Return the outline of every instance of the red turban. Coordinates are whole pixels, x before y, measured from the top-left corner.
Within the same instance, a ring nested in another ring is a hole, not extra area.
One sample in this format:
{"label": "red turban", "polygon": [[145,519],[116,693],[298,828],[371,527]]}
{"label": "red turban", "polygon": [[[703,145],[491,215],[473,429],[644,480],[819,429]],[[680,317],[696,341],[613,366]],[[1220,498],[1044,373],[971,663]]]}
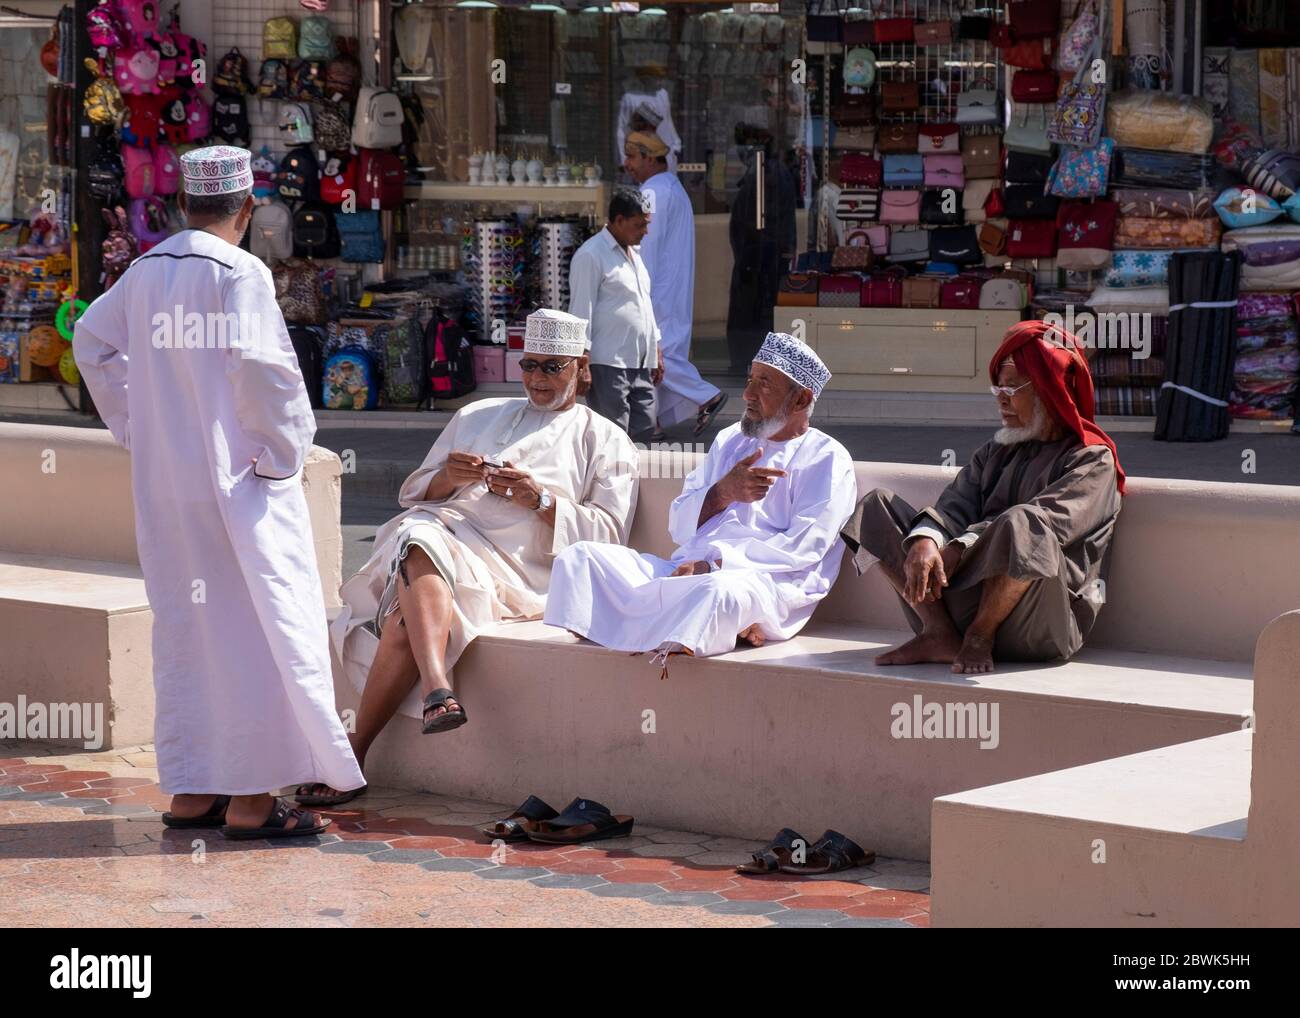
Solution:
{"label": "red turban", "polygon": [[1019,323],[1011,328],[989,364],[990,381],[996,386],[1000,367],[1010,357],[1019,371],[1033,383],[1035,391],[1055,420],[1078,436],[1084,445],[1104,445],[1110,449],[1116,466],[1118,491],[1124,495],[1125,476],[1120,466],[1114,441],[1094,420],[1095,409],[1094,388],[1088,363],[1081,341],[1061,327],[1034,320]]}

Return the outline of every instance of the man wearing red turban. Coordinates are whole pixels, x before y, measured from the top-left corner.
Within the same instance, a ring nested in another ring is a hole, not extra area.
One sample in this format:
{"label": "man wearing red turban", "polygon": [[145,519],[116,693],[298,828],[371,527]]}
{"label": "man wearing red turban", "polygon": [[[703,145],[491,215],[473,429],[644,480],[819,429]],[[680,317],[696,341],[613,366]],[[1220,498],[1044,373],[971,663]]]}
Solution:
{"label": "man wearing red turban", "polygon": [[918,512],[890,490],[876,489],[861,500],[843,535],[854,553],[859,574],[876,561],[899,594],[915,638],[875,659],[878,665],[946,662],[955,673],[989,673],[995,660],[1049,660],[1070,658],[1082,646],[1104,602],[1106,564],[1125,481],[1112,439],[1094,422],[1093,386],[1086,356],[1076,337],[1038,320],[1014,325],[988,365],[1003,425],[952,481],[934,505]]}

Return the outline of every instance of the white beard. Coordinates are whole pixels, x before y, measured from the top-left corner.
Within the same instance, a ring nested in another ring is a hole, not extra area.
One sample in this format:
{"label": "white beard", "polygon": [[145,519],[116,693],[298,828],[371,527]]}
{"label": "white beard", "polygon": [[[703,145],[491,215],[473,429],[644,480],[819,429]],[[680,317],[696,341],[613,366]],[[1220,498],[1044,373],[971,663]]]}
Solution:
{"label": "white beard", "polygon": [[783,429],[788,422],[787,414],[783,411],[773,416],[753,423],[749,418],[742,416],[741,421],[741,432],[747,437],[756,438],[763,442]]}
{"label": "white beard", "polygon": [[577,379],[575,377],[565,389],[558,393],[547,404],[538,404],[533,398],[528,392],[528,399],[531,407],[538,410],[549,411],[557,410],[574,397],[576,392]]}
{"label": "white beard", "polygon": [[997,430],[992,440],[1001,445],[1013,445],[1032,440],[1045,440],[1050,431],[1051,424],[1045,406],[1041,400],[1036,398],[1033,411],[1029,424],[1019,427],[1003,427]]}

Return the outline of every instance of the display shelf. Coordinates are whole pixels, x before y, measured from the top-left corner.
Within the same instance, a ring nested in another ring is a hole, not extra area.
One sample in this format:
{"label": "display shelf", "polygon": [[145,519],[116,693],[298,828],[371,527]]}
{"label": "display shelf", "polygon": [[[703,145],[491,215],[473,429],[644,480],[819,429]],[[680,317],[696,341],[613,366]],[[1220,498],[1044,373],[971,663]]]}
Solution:
{"label": "display shelf", "polygon": [[464,182],[436,181],[425,181],[419,184],[411,184],[406,187],[406,198],[413,200],[473,201],[492,202],[553,203],[572,203],[593,204],[603,211],[609,197],[609,185],[601,183],[591,187],[583,185],[546,186],[542,185],[475,185]]}

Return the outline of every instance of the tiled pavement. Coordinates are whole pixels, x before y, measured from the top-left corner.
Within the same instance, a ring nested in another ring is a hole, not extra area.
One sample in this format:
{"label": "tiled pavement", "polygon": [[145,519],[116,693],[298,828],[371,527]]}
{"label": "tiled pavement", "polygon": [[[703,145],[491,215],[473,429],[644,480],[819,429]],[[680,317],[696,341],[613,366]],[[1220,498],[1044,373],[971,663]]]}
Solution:
{"label": "tiled pavement", "polygon": [[527,843],[493,847],[478,836],[474,828],[511,812],[510,806],[376,787],[340,811],[328,811],[335,824],[319,838],[230,842],[215,831],[171,831],[160,823],[169,801],[159,790],[149,747],[76,755],[27,744],[0,761],[0,925],[9,926],[740,926],[923,927],[929,922],[928,865],[890,859],[828,878],[741,877],[732,870],[761,843],[637,825],[633,836],[569,848]]}

